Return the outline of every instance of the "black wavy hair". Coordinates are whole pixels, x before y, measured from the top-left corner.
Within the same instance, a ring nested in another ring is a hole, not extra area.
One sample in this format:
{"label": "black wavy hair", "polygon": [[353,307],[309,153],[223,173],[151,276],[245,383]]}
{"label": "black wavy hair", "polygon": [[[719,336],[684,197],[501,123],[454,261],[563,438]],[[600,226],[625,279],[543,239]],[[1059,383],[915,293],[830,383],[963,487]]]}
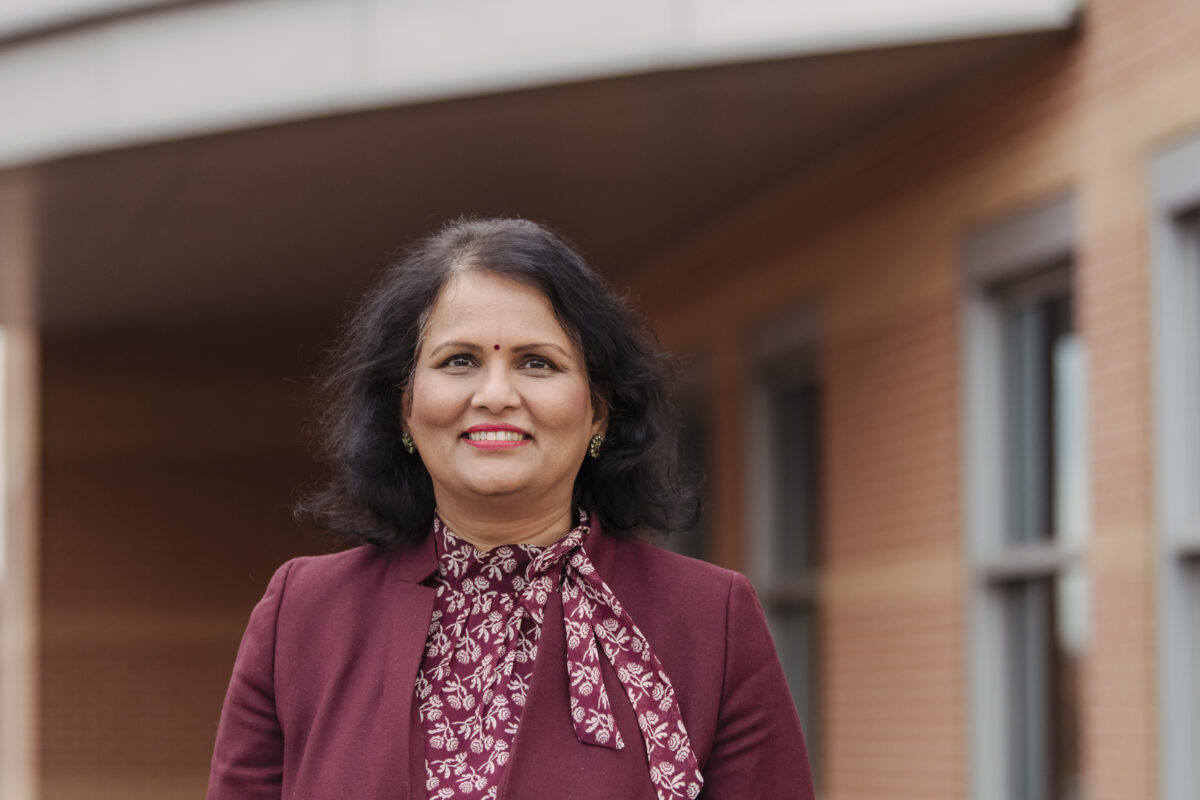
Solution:
{"label": "black wavy hair", "polygon": [[318,383],[320,445],[332,473],[327,483],[297,504],[297,515],[323,529],[361,543],[392,549],[423,538],[431,528],[434,506],[432,482],[419,454],[409,455],[401,446],[401,402],[411,380],[425,325],[445,282],[456,272],[474,270],[490,272],[540,290],[548,298],[563,329],[581,347],[594,402],[605,404],[610,414],[600,459],[586,458],[574,482],[573,502],[597,516],[605,530],[620,533],[682,530],[694,525],[699,512],[694,485],[677,468],[678,425],[669,397],[675,365],[640,319],[562,238],[541,225],[522,219],[459,219],[418,242],[389,267],[344,326],[338,343],[328,352]]}

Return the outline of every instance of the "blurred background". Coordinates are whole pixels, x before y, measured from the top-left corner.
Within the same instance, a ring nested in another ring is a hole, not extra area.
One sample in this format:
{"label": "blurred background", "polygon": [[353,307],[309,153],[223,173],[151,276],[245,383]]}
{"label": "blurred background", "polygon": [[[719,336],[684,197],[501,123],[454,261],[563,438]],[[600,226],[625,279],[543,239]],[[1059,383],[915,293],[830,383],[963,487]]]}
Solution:
{"label": "blurred background", "polygon": [[0,799],[12,800],[201,798],[222,698],[244,623],[275,567],[293,554],[328,552],[336,543],[296,528],[289,504],[321,474],[307,438],[310,375],[344,315],[397,247],[462,214],[527,216],[558,228],[650,318],[664,343],[684,358],[685,458],[709,476],[703,525],[671,546],[747,573],[759,589],[801,714],[823,800],[1197,800],[1200,791],[1200,300],[1200,5],[1192,0],[438,0],[6,0],[0,8]]}

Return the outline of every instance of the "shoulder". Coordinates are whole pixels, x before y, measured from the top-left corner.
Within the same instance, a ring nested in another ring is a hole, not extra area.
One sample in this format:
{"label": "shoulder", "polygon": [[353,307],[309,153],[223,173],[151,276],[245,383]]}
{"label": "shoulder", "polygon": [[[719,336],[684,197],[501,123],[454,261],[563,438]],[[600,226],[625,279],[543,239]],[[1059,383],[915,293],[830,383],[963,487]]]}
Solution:
{"label": "shoulder", "polygon": [[272,576],[263,595],[251,613],[238,657],[238,668],[252,672],[272,669],[278,652],[289,647],[290,643],[302,639],[292,634],[325,627],[332,618],[335,624],[353,615],[336,611],[338,606],[351,609],[359,602],[349,598],[346,587],[361,585],[360,577],[378,568],[379,556],[364,546],[335,554],[294,558],[281,565]]}
{"label": "shoulder", "polygon": [[423,554],[413,550],[387,551],[372,545],[363,545],[351,549],[331,554],[293,558],[279,567],[271,580],[267,593],[277,595],[280,606],[287,608],[327,604],[334,607],[371,601],[382,596],[387,585],[404,580],[405,574],[419,572]]}
{"label": "shoulder", "polygon": [[393,554],[382,551],[372,545],[362,545],[351,549],[330,554],[298,557],[289,560],[279,567],[276,573],[276,579],[282,575],[290,588],[303,585],[318,586],[328,583],[339,583],[347,579],[382,568]]}
{"label": "shoulder", "polygon": [[683,556],[641,541],[613,538],[606,546],[611,547],[611,557],[598,559],[597,566],[619,600],[628,607],[634,618],[644,630],[654,629],[670,639],[694,644],[694,637],[723,643],[728,626],[744,625],[748,617],[762,617],[761,606],[749,580],[740,573],[689,557]]}
{"label": "shoulder", "polygon": [[638,592],[673,593],[685,592],[691,598],[708,597],[723,602],[736,586],[750,584],[740,573],[704,561],[681,555],[643,541],[613,537],[612,580]]}

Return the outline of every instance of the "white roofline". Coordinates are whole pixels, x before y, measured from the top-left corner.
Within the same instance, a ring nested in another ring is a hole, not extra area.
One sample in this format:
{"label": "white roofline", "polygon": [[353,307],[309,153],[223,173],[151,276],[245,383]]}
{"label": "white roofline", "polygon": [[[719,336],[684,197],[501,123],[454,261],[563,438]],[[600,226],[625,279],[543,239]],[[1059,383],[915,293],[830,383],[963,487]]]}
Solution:
{"label": "white roofline", "polygon": [[[393,0],[245,0],[235,3],[177,5],[0,46],[0,108],[5,108],[6,124],[0,128],[0,167],[81,152],[340,112],[661,70],[947,40],[1062,29],[1072,24],[1084,0],[703,0],[510,0],[451,0],[400,2]],[[107,0],[114,10],[154,5],[153,0]]]}

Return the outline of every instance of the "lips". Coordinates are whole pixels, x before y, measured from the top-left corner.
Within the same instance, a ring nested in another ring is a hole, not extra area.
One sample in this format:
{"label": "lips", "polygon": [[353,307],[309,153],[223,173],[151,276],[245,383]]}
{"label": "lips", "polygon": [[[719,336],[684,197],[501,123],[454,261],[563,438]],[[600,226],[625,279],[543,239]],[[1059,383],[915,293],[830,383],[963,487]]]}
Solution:
{"label": "lips", "polygon": [[531,435],[521,429],[511,425],[503,424],[485,424],[473,426],[462,434],[462,438],[469,444],[482,449],[503,449],[520,446],[527,443],[532,439]]}

